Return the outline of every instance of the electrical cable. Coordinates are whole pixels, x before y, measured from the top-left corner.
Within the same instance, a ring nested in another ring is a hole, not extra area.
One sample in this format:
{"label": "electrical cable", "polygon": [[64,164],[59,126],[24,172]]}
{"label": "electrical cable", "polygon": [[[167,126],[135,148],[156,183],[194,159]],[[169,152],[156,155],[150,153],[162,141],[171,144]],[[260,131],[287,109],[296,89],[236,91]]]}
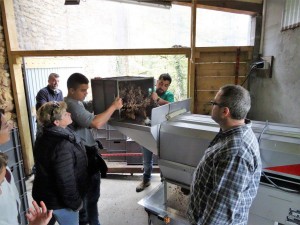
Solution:
{"label": "electrical cable", "polygon": [[259,61],[252,63],[249,71],[248,74],[247,74],[245,79],[241,85],[242,86],[243,86],[250,76],[253,69],[263,68],[264,67],[264,63],[266,62],[263,61]]}
{"label": "electrical cable", "polygon": [[[293,193],[300,193],[300,191],[294,190],[289,189],[281,187],[282,186],[279,186],[273,182],[267,174],[263,171],[261,173],[267,180],[267,181],[273,185],[273,187],[277,187],[276,188],[286,192]],[[261,141],[262,136],[265,131],[269,125],[269,123],[270,122],[266,121],[266,124],[263,129],[258,138],[258,141],[260,153],[261,153],[260,147]]]}
{"label": "electrical cable", "polygon": [[252,64],[250,69],[248,73],[249,74],[247,74],[245,79],[241,85],[242,87],[248,79],[252,71],[252,70],[257,68],[257,65],[256,64]]}

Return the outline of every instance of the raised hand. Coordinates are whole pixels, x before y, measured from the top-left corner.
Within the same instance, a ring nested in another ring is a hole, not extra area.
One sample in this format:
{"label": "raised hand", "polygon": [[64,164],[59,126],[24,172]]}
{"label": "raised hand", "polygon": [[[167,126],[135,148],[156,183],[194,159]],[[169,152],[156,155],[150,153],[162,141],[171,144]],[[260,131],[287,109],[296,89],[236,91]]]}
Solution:
{"label": "raised hand", "polygon": [[44,202],[42,200],[40,203],[41,207],[39,207],[36,201],[33,201],[32,203],[34,207],[35,208],[29,208],[29,213],[26,214],[26,216],[29,222],[29,225],[47,225],[50,220],[52,217],[53,210],[51,210],[47,211],[47,208]]}

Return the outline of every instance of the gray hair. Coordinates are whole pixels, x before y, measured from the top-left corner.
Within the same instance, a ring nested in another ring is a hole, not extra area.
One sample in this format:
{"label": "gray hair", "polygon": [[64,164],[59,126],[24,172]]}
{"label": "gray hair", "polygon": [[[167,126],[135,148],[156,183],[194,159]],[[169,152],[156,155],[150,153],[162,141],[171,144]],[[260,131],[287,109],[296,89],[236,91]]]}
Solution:
{"label": "gray hair", "polygon": [[59,75],[56,73],[51,73],[48,78],[49,81],[52,77],[56,78],[59,78]]}
{"label": "gray hair", "polygon": [[221,93],[220,98],[220,100],[222,105],[229,108],[231,116],[232,119],[241,120],[241,119],[245,119],[251,107],[251,100],[249,92],[246,89],[239,85],[226,85],[220,88]]}
{"label": "gray hair", "polygon": [[62,101],[61,102],[51,101],[53,102],[48,102],[41,106],[37,112],[37,119],[39,124],[44,126],[45,127],[52,126],[54,121],[56,120],[60,120],[61,119],[63,114],[66,110],[67,109],[67,105],[66,103]]}

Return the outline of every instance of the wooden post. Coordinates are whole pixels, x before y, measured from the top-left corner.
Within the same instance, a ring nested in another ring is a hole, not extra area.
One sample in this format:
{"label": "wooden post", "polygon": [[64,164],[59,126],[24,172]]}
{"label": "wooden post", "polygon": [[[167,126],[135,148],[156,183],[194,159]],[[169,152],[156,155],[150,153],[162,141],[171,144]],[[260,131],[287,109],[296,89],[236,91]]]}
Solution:
{"label": "wooden post", "polygon": [[19,130],[22,149],[24,164],[25,172],[28,176],[31,172],[31,169],[33,165],[32,143],[30,134],[30,130],[28,116],[24,86],[23,82],[22,65],[22,58],[17,56],[13,56],[11,52],[19,49],[17,38],[17,34],[14,13],[13,0],[2,0],[1,3],[1,7],[3,22],[4,31],[7,51],[9,65],[10,71],[10,75],[12,83],[12,87],[15,107],[16,109],[18,126]]}
{"label": "wooden post", "polygon": [[191,104],[191,110],[192,114],[194,112],[195,104],[195,73],[195,56],[196,28],[196,9],[197,11],[196,4],[196,0],[193,0],[192,2],[191,13],[191,56],[189,60],[189,66],[188,85],[189,83],[188,90],[188,97],[190,97],[192,99]]}

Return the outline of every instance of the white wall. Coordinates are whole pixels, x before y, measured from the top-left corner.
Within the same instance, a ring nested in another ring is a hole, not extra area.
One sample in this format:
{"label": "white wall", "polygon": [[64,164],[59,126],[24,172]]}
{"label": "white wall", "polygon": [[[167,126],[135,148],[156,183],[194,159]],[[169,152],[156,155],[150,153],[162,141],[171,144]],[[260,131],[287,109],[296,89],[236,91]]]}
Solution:
{"label": "white wall", "polygon": [[263,49],[263,56],[274,56],[273,78],[251,77],[250,82],[250,90],[252,98],[252,108],[249,117],[255,120],[283,123],[289,124],[300,125],[300,27],[294,30],[290,30],[281,32],[281,27],[282,15],[284,8],[284,1],[280,0],[267,0],[267,4],[265,30]]}

